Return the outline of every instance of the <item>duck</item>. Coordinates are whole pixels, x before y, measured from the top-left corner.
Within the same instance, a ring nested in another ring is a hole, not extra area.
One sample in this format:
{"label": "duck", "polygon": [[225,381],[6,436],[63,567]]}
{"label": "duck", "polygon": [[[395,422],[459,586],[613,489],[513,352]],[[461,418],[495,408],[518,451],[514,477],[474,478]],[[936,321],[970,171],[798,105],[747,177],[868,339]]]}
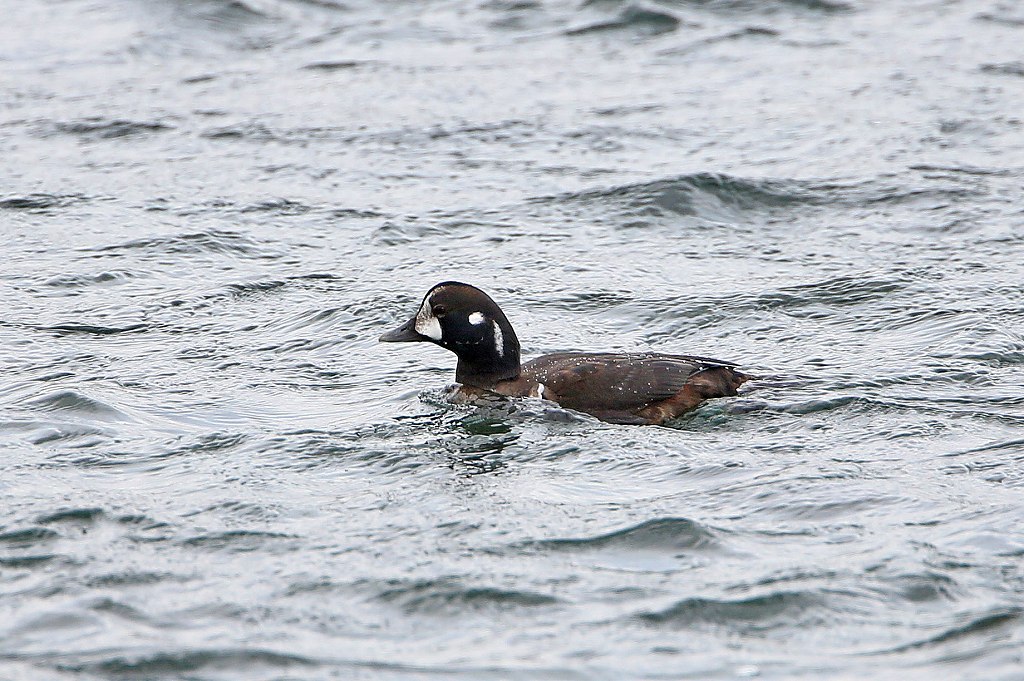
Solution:
{"label": "duck", "polygon": [[428,289],[415,315],[399,327],[378,337],[381,343],[430,342],[457,355],[455,398],[458,402],[499,396],[540,398],[613,424],[660,425],[692,410],[706,400],[737,395],[738,387],[751,378],[737,369],[735,363],[697,356],[655,353],[563,352],[549,354],[521,363],[520,343],[509,319],[489,295],[475,286],[455,281],[444,281]]}

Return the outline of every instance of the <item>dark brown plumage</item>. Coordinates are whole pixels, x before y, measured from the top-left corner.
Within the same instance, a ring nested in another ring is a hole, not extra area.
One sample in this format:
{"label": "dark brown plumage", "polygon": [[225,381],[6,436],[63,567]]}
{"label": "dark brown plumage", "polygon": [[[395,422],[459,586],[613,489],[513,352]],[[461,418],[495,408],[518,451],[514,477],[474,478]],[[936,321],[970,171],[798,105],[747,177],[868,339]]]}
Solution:
{"label": "dark brown plumage", "polygon": [[459,358],[456,374],[462,394],[495,393],[512,397],[541,397],[612,423],[659,424],[685,413],[709,398],[736,395],[736,389],[749,378],[735,369],[730,363],[703,357],[649,353],[626,354],[604,353],[554,353],[520,364],[519,343],[511,324],[491,298],[475,287],[457,282],[442,282],[428,291],[416,315],[400,328],[380,336],[383,342],[429,341],[454,352]]}

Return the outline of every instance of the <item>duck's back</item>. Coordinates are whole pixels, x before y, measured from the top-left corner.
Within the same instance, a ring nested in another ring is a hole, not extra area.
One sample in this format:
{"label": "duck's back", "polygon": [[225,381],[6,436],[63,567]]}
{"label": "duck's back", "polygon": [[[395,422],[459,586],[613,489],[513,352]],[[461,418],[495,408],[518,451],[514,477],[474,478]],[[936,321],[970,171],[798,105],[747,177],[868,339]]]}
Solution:
{"label": "duck's back", "polygon": [[705,399],[735,395],[737,387],[749,378],[735,369],[730,363],[703,357],[649,353],[626,354],[608,353],[556,353],[542,356],[524,364],[520,379],[543,386],[542,396],[568,408],[592,414],[603,420],[620,423],[661,423],[694,408]]}

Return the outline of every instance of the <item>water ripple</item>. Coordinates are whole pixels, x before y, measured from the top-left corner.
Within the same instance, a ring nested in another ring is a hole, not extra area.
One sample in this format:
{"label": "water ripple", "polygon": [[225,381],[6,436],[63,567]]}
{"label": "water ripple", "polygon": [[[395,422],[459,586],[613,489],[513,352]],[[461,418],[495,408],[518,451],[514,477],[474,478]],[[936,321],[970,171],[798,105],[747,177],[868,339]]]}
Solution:
{"label": "water ripple", "polygon": [[815,594],[804,592],[774,592],[769,594],[734,600],[721,600],[696,597],[682,600],[661,611],[638,613],[634,619],[648,625],[675,628],[683,628],[699,625],[724,625],[745,633],[762,631],[766,629],[790,626],[792,622],[806,619],[807,613],[822,606],[821,598]]}
{"label": "water ripple", "polygon": [[415,614],[454,615],[460,612],[473,611],[500,611],[518,608],[529,608],[556,605],[560,600],[550,595],[482,586],[465,586],[454,580],[445,579],[390,585],[375,597],[383,602],[400,606],[406,613]]}
{"label": "water ripple", "polygon": [[114,139],[160,132],[173,129],[171,125],[155,121],[138,121],[97,118],[90,118],[71,122],[59,123],[54,126],[54,130],[59,133],[77,136],[86,140]]}
{"label": "water ripple", "polygon": [[318,661],[307,657],[255,648],[237,649],[219,649],[215,648],[143,652],[128,656],[113,656],[87,662],[61,662],[53,666],[57,670],[63,672],[85,673],[117,678],[158,678],[184,674],[205,673],[215,673],[233,669],[244,669],[251,673],[256,673],[267,668],[275,669],[304,668],[317,667]]}
{"label": "water ripple", "polygon": [[655,549],[669,552],[690,549],[708,550],[717,544],[715,533],[710,529],[685,518],[660,518],[609,533],[587,538],[553,539],[538,540],[530,543],[525,546],[546,549],[572,551],[582,551],[604,549],[632,550],[637,549]]}
{"label": "water ripple", "polygon": [[36,212],[42,212],[66,207],[77,201],[82,201],[85,197],[78,195],[57,195],[40,193],[18,196],[7,196],[0,199],[0,210],[12,210]]}
{"label": "water ripple", "polygon": [[682,23],[680,19],[667,11],[649,9],[641,6],[630,4],[620,10],[616,18],[598,20],[592,23],[567,29],[565,34],[574,36],[613,31],[629,31],[634,34],[652,36],[675,31]]}
{"label": "water ripple", "polygon": [[277,258],[281,255],[268,249],[266,243],[262,243],[243,233],[219,230],[167,236],[134,239],[124,243],[91,249],[102,256],[122,256],[134,251],[151,252],[155,254],[178,254],[182,255],[211,253],[253,258]]}

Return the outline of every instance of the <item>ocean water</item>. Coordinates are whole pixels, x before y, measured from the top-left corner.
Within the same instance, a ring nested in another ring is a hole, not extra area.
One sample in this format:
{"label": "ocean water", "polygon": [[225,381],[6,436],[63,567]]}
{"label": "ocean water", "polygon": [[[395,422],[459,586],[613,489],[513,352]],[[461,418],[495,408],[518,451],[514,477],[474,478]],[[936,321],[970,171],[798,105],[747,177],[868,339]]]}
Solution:
{"label": "ocean water", "polygon": [[[1008,0],[463,0],[0,0],[0,680],[134,679],[1024,679],[1024,7]],[[455,358],[436,347],[378,345],[377,336],[409,317],[430,285],[453,277],[483,287],[504,307],[529,356],[559,350],[656,350],[732,359],[757,377],[739,397],[712,401],[667,427],[612,426],[532,399],[494,410],[446,403]]]}

